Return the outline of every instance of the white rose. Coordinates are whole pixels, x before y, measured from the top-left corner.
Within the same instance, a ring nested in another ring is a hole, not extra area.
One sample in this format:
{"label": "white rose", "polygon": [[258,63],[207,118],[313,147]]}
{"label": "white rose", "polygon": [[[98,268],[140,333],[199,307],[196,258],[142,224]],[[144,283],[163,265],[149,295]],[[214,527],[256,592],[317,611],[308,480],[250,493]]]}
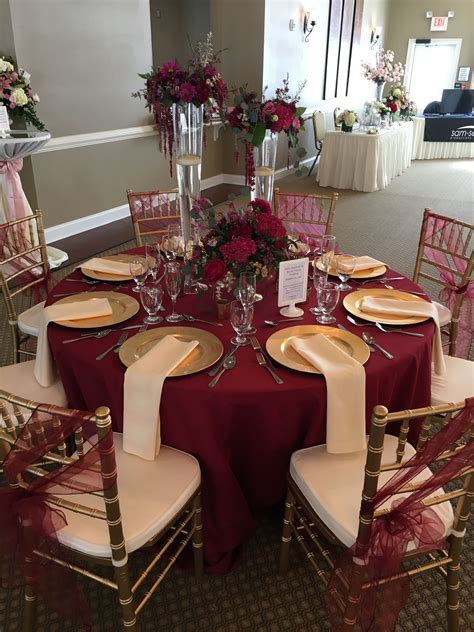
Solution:
{"label": "white rose", "polygon": [[27,85],[28,84],[30,83],[31,74],[24,70],[25,69],[20,68],[19,71],[19,73]]}
{"label": "white rose", "polygon": [[39,95],[36,93],[35,93],[32,98],[35,103],[39,103],[40,101]]}
{"label": "white rose", "polygon": [[3,59],[0,59],[0,72],[13,72],[14,68],[12,64],[9,62]]}
{"label": "white rose", "polygon": [[28,98],[23,89],[21,88],[14,88],[11,93],[15,101],[16,105],[20,107],[26,105],[28,102]]}

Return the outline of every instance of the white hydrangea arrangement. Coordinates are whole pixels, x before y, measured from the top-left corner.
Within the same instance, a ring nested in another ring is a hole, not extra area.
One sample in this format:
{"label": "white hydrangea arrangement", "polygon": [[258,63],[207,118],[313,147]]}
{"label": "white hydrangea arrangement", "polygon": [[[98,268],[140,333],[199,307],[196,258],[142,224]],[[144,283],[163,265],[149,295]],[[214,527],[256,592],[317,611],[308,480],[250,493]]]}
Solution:
{"label": "white hydrangea arrangement", "polygon": [[0,56],[0,105],[6,106],[9,116],[19,118],[31,124],[39,130],[44,130],[45,126],[39,119],[36,113],[36,104],[40,101],[39,96],[32,91],[30,84],[30,74],[22,68],[16,68],[13,59],[4,56]]}

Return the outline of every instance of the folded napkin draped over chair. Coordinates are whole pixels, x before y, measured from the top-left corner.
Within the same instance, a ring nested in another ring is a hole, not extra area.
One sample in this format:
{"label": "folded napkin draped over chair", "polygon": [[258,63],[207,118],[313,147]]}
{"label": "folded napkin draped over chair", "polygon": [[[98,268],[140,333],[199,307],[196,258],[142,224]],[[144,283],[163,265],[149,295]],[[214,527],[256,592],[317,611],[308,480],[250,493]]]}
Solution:
{"label": "folded napkin draped over chair", "polygon": [[109,302],[106,298],[97,298],[87,301],[80,301],[68,303],[54,304],[43,309],[40,319],[36,356],[34,370],[34,374],[37,381],[42,387],[50,387],[56,380],[56,373],[47,337],[47,327],[50,322],[54,321],[59,322],[73,320],[79,320],[107,316],[112,314],[112,309]]}
{"label": "folded napkin draped over chair", "polygon": [[432,318],[436,326],[433,342],[433,360],[435,372],[439,375],[443,375],[446,371],[441,338],[438,311],[433,303],[429,303],[425,301],[403,301],[394,299],[390,299],[366,297],[361,300],[359,308],[362,312],[410,317],[411,316],[419,316]]}
{"label": "folded napkin draped over chair", "polygon": [[130,276],[130,271],[129,264],[126,263],[99,258],[93,258],[80,265],[81,269],[92,270],[98,272],[102,272],[119,276]]}
{"label": "folded napkin draped over chair", "polygon": [[124,393],[123,446],[125,451],[148,460],[153,460],[160,450],[160,419],[159,412],[161,396],[164,380],[192,351],[198,345],[198,341],[183,342],[173,336],[169,335],[164,338],[137,361],[127,369],[125,374]]}
{"label": "folded napkin draped over chair", "polygon": [[377,260],[369,256],[360,256],[356,258],[354,270],[355,272],[373,268],[386,265],[384,263]]}
{"label": "folded napkin draped over chair", "polygon": [[366,449],[365,375],[365,371],[362,365],[343,351],[326,336],[322,334],[317,334],[308,338],[302,339],[295,338],[291,342],[292,347],[322,373],[325,377],[327,390],[327,414],[326,418],[327,430],[326,444],[328,453],[345,453],[354,452]]}

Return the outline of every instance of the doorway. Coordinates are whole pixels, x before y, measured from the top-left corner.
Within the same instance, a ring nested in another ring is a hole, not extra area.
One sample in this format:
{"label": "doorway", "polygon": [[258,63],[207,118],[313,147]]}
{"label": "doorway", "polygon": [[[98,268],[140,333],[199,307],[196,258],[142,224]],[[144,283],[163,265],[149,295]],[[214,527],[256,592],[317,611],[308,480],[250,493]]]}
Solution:
{"label": "doorway", "polygon": [[454,88],[461,47],[462,39],[438,38],[439,39],[423,40],[410,39],[408,46],[405,85],[411,99],[417,104],[418,114],[422,113],[427,104],[433,101],[441,101],[443,89]]}

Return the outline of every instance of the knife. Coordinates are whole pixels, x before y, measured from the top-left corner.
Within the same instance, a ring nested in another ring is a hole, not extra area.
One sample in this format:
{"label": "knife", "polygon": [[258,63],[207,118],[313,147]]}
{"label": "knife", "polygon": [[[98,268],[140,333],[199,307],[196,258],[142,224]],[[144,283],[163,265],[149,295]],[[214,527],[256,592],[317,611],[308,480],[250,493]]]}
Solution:
{"label": "knife", "polygon": [[208,375],[211,376],[215,376],[220,369],[223,365],[226,359],[234,354],[237,349],[239,345],[233,345],[229,351],[223,356],[220,362],[209,371],[208,370]]}
{"label": "knife", "polygon": [[[350,331],[344,326],[345,325],[340,324],[339,324],[336,326],[340,329],[349,333],[354,333]],[[370,353],[373,353],[375,350],[373,346],[369,344],[366,343],[370,351]],[[352,334],[355,335],[357,334]]]}
{"label": "knife", "polygon": [[283,380],[274,372],[275,367],[267,352],[263,350],[256,336],[252,336],[250,339],[253,348],[257,356],[257,360],[260,365],[265,367],[270,373],[277,384],[282,384]]}

